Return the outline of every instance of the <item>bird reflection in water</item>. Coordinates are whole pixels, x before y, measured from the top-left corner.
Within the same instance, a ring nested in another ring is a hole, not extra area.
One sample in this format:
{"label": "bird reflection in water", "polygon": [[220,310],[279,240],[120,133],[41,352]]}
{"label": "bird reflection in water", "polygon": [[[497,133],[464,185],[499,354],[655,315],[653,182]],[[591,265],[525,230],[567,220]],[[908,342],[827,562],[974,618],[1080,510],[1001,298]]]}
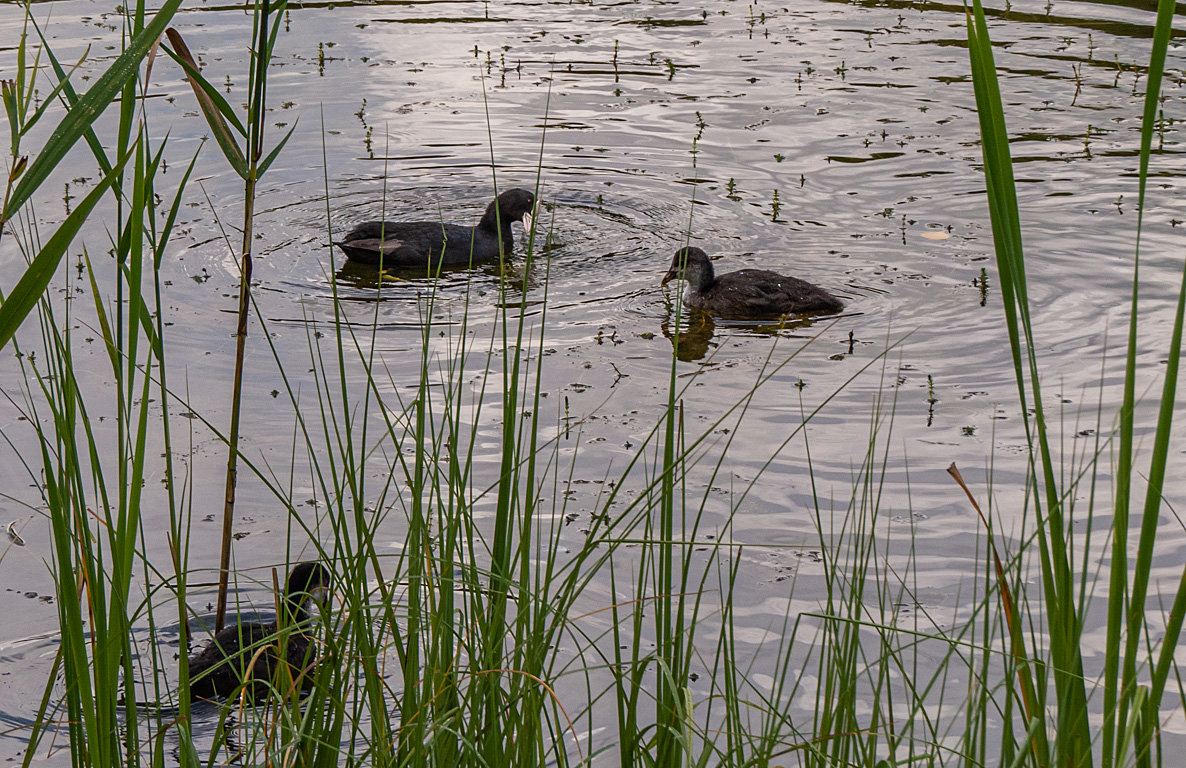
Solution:
{"label": "bird reflection in water", "polygon": [[429,275],[423,267],[397,267],[378,269],[373,265],[346,260],[333,276],[339,286],[366,291],[348,298],[370,301],[395,293],[427,293],[446,287],[463,290],[471,289],[480,294],[488,290],[497,291],[500,283],[506,288],[509,303],[517,303],[525,283],[528,291],[540,286],[533,261],[526,266],[515,262],[487,263],[472,267],[442,266]]}
{"label": "bird reflection in water", "polygon": [[708,353],[709,349],[716,346],[712,341],[715,331],[715,320],[710,314],[691,308],[684,309],[678,326],[673,308],[669,303],[667,315],[661,324],[661,332],[672,344],[677,359],[683,362],[691,362],[703,359]]}
{"label": "bird reflection in water", "polygon": [[[678,326],[676,322],[676,307],[674,302],[668,301],[666,315],[660,326],[662,334],[672,343],[677,359],[683,362],[701,361],[720,343],[714,340],[718,322],[711,314],[685,305],[680,310]],[[722,328],[738,333],[760,336],[771,336],[794,337],[798,335],[792,332],[806,329],[820,321],[832,322],[835,318],[814,314],[785,316],[776,320],[752,321],[727,321],[722,323]]]}

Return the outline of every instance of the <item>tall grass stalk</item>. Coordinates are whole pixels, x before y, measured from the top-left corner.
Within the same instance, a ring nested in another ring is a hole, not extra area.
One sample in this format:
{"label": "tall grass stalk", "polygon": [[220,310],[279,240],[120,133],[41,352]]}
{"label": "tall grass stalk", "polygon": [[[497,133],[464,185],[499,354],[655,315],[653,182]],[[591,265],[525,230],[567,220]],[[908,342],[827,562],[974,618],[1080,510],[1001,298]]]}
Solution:
{"label": "tall grass stalk", "polygon": [[234,111],[213,85],[204,77],[179,32],[171,28],[167,30],[174,58],[182,65],[205,117],[226,160],[244,182],[239,296],[236,329],[236,354],[233,378],[219,573],[219,583],[215,626],[218,631],[225,625],[239,453],[240,421],[253,263],[254,215],[257,184],[296,128],[295,124],[281,141],[264,157],[264,141],[268,72],[287,2],[283,1],[259,0],[251,4],[253,29],[245,121],[240,122]]}
{"label": "tall grass stalk", "polygon": [[[12,220],[80,138],[85,137],[108,185],[107,177],[119,172],[98,141],[92,126],[121,92],[132,93],[141,64],[180,4],[181,0],[167,0],[146,25],[142,6],[137,6],[137,27],[131,30],[123,51],[82,98],[76,94],[67,75],[42,40],[32,62],[28,61],[28,25],[32,17],[26,8],[27,23],[18,43],[16,79],[0,81],[0,90],[9,124],[11,157],[3,205],[0,209],[0,239]],[[67,247],[89,212],[89,208],[80,214],[68,217],[45,248],[41,248],[12,292],[17,300],[0,303],[0,347],[8,343],[51,280]],[[68,110],[31,163],[21,151],[21,139],[33,130],[55,98],[60,98]],[[42,50],[47,52],[58,80],[45,100],[36,108],[35,74]],[[126,161],[132,99],[121,105],[120,151],[115,157]],[[93,206],[98,199],[84,199]]]}
{"label": "tall grass stalk", "polygon": [[[4,223],[28,220],[17,234],[31,265],[0,311],[6,341],[34,308],[40,324],[41,355],[19,358],[29,387],[21,406],[36,432],[49,519],[61,639],[23,764],[32,765],[52,725],[66,729],[76,766],[244,763],[288,765],[583,765],[616,758],[621,765],[932,765],[1087,766],[1098,743],[1104,766],[1170,764],[1158,750],[1158,719],[1186,609],[1186,571],[1164,623],[1160,648],[1140,643],[1154,628],[1145,611],[1178,368],[1186,279],[1181,290],[1135,556],[1127,553],[1127,502],[1134,462],[1135,274],[1113,535],[1101,725],[1096,729],[1078,641],[1093,581],[1070,536],[1070,492],[1081,476],[1093,479],[1100,451],[1084,458],[1088,468],[1059,485],[1041,398],[1016,198],[991,49],[979,5],[969,14],[969,35],[1009,338],[1029,438],[1034,525],[1011,549],[984,511],[986,559],[960,622],[929,615],[912,580],[914,547],[899,568],[882,524],[894,402],[877,402],[848,494],[812,487],[823,595],[819,608],[774,621],[771,664],[748,658],[733,603],[746,550],[730,529],[756,478],[719,511],[710,493],[753,397],[795,354],[774,356],[736,403],[698,434],[687,429],[673,360],[664,410],[623,468],[607,476],[583,532],[566,527],[583,429],[542,388],[547,316],[528,313],[528,275],[547,268],[529,234],[519,283],[505,278],[485,337],[466,293],[458,325],[437,325],[436,310],[459,303],[430,291],[424,299],[414,398],[400,396],[404,378],[378,350],[379,302],[357,319],[336,296],[329,317],[307,316],[312,393],[264,332],[292,412],[293,443],[286,473],[237,451],[239,382],[226,434],[215,428],[216,415],[198,417],[229,449],[225,525],[229,527],[237,471],[250,472],[287,510],[285,563],[271,564],[260,591],[274,595],[303,541],[336,571],[335,610],[321,617],[318,664],[300,696],[301,676],[277,679],[269,696],[238,695],[203,712],[191,710],[186,665],[157,641],[136,642],[172,602],[183,656],[189,645],[189,518],[185,480],[174,473],[170,405],[191,406],[168,369],[159,274],[185,187],[161,210],[155,194],[165,148],[148,132],[142,70],[176,3],[149,17],[141,3],[128,12],[125,51],[81,98],[43,39],[41,50],[56,76],[52,91],[71,110],[33,164],[20,161],[21,139],[46,110],[31,110],[30,54],[22,43],[17,77],[3,92],[14,135]],[[283,6],[257,4],[246,122],[201,74],[176,30],[169,39],[224,157],[246,183],[235,379],[241,380],[247,320],[267,324],[249,289],[253,208],[258,182],[288,138],[263,155],[267,70]],[[113,428],[97,426],[72,335],[74,303],[60,308],[44,295],[68,246],[109,192],[116,222],[112,286],[84,261],[118,417]],[[42,247],[26,202],[80,137],[86,140],[103,178]],[[141,510],[159,420],[169,512],[168,561],[149,544]],[[1169,17],[1162,3],[1142,133],[1141,205]],[[120,95],[109,155],[93,126],[97,107]],[[297,475],[310,477],[319,506],[312,518],[298,513]],[[824,398],[770,457],[801,443],[811,470],[808,426]],[[1033,546],[1038,548],[1041,595],[1024,592],[1024,569]],[[487,469],[478,454],[493,429],[499,446],[497,469]],[[231,562],[225,548],[220,563],[220,616]],[[727,423],[731,436],[715,443],[714,430]]]}
{"label": "tall grass stalk", "polygon": [[[162,9],[150,21],[141,2],[126,15],[125,50],[85,96],[78,97],[43,39],[41,48],[59,79],[52,91],[70,110],[22,181],[10,190],[6,211],[16,212],[77,139],[85,135],[104,177],[41,248],[32,223],[18,242],[26,253],[38,253],[4,306],[9,339],[27,308],[37,307],[43,343],[40,366],[32,354],[19,357],[30,387],[24,407],[41,443],[44,499],[50,518],[61,637],[58,659],[66,685],[63,701],[75,766],[138,763],[147,733],[125,726],[124,711],[138,709],[140,687],[130,684],[135,678],[157,679],[166,666],[159,653],[139,654],[133,643],[134,623],[156,624],[153,602],[135,603],[131,589],[138,568],[145,582],[158,576],[146,557],[140,514],[150,430],[149,388],[163,363],[159,297],[159,284],[149,284],[175,219],[179,198],[161,212],[153,184],[166,145],[155,146],[146,129],[138,91],[140,64],[176,6]],[[108,309],[88,258],[80,266],[75,287],[92,295],[94,316],[111,371],[116,414],[114,436],[92,421],[74,358],[73,303],[57,310],[36,285],[47,286],[72,238],[109,190],[117,222],[112,247],[115,257],[115,303]],[[115,91],[120,92],[113,158],[107,155],[91,126]],[[8,111],[14,142],[44,113],[44,107],[30,116],[25,102]],[[42,720],[32,730],[24,764],[30,764],[51,720]],[[21,83],[6,92],[6,101],[26,98],[33,86]],[[57,713],[52,686],[47,686],[40,712]],[[174,481],[168,459],[164,471],[167,483]]]}
{"label": "tall grass stalk", "polygon": [[[562,523],[576,456],[562,472],[562,444],[573,424],[546,435],[540,376],[546,317],[531,327],[524,300],[507,301],[484,350],[473,347],[466,324],[438,357],[430,301],[424,315],[419,387],[413,403],[390,402],[394,388],[373,356],[375,336],[359,340],[340,303],[335,302],[333,349],[325,355],[311,321],[309,350],[317,372],[316,423],[306,420],[299,389],[282,368],[297,434],[292,467],[302,453],[326,506],[330,538],[291,514],[343,576],[312,690],[300,704],[284,684],[266,704],[238,698],[219,716],[211,744],[194,743],[185,664],[179,664],[176,689],[163,685],[175,667],[154,648],[149,667],[133,666],[132,630],[142,613],[152,626],[153,599],[132,606],[129,565],[138,558],[146,579],[158,575],[143,539],[137,493],[144,480],[150,386],[159,387],[164,403],[190,404],[167,384],[158,282],[145,297],[144,267],[159,268],[179,199],[173,202],[163,232],[154,228],[152,180],[162,154],[147,152],[147,142],[135,145],[135,174],[123,189],[114,316],[99,299],[100,285],[91,281],[120,404],[118,480],[105,476],[103,436],[90,431],[85,399],[73,383],[71,345],[43,304],[48,356],[62,371],[42,380],[54,431],[40,434],[56,537],[65,679],[80,681],[62,693],[77,765],[140,763],[146,742],[139,732],[137,681],[151,681],[160,699],[177,701],[179,717],[156,724],[151,760],[160,763],[163,734],[176,728],[180,762],[271,759],[323,765],[338,761],[415,764],[585,762],[614,745],[592,740],[599,727],[600,679],[616,680],[622,695],[616,736],[625,762],[707,763],[762,761],[788,749],[788,662],[780,667],[776,691],[753,689],[736,654],[729,597],[740,562],[728,540],[727,519],[704,555],[699,539],[708,500],[688,495],[709,434],[727,418],[741,418],[751,394],[778,369],[767,371],[736,407],[698,436],[686,435],[673,376],[666,413],[598,505],[588,532],[573,551],[566,551]],[[223,153],[239,175],[259,177],[284,142],[261,161],[246,127],[199,73],[176,32],[169,37]],[[188,525],[169,470],[171,591],[177,601],[182,652],[187,643]],[[601,574],[629,568],[636,597],[607,606],[615,617],[610,632],[589,634],[580,618],[591,609],[582,593]],[[475,447],[487,388],[498,388],[503,416],[501,468],[491,485],[477,485]],[[708,703],[700,714],[689,678],[701,635],[715,630],[703,610],[711,579],[721,584],[720,626]],[[398,557],[382,557],[375,541],[386,507],[403,508],[408,534]],[[87,487],[105,497],[110,486],[119,487],[100,538],[89,528]],[[472,401],[464,384],[467,362],[474,353],[504,360],[499,370],[484,369],[480,392]],[[293,511],[292,491],[243,457],[238,458]],[[724,748],[709,720],[718,691],[729,730]],[[367,383],[359,395],[349,386],[352,349],[364,367]],[[127,147],[135,98],[124,98],[117,131]],[[747,691],[762,703],[755,731],[743,700]],[[388,479],[377,489],[363,482],[378,460]],[[559,691],[574,682],[585,690],[574,708]],[[641,481],[634,500],[614,512],[631,480]],[[83,627],[94,612],[110,618],[88,637]],[[49,685],[42,711],[55,711],[56,691]],[[244,218],[250,224],[253,189],[248,178]],[[493,522],[474,513],[493,498]],[[367,413],[379,414],[383,429],[372,435]],[[236,153],[236,131],[256,151]],[[264,89],[254,80],[250,91],[261,105]],[[123,685],[124,710],[111,698]],[[79,582],[87,601],[70,599]],[[224,438],[235,454],[234,426]],[[598,647],[612,635],[612,654]],[[524,275],[531,271],[532,233]],[[171,446],[166,410],[161,424]],[[474,722],[491,726],[475,735]]]}
{"label": "tall grass stalk", "polygon": [[[1112,542],[1106,603],[1108,641],[1101,681],[1103,688],[1100,760],[1105,767],[1160,762],[1158,725],[1162,697],[1186,610],[1186,567],[1165,622],[1160,649],[1141,645],[1149,630],[1148,580],[1153,564],[1155,535],[1161,511],[1182,340],[1181,332],[1186,301],[1186,270],[1179,295],[1149,467],[1145,502],[1139,517],[1139,537],[1134,551],[1130,546],[1132,480],[1137,456],[1134,441],[1136,358],[1138,327],[1140,244],[1149,161],[1167,49],[1175,7],[1172,2],[1159,2],[1150,58],[1140,139],[1139,194],[1123,396],[1119,411],[1112,516]],[[1092,750],[1095,739],[1088,717],[1088,694],[1080,648],[1084,596],[1090,573],[1074,574],[1072,537],[1064,503],[1065,489],[1057,482],[1040,387],[1040,370],[1034,345],[1019,214],[999,87],[983,9],[977,0],[968,15],[969,47],[981,129],[985,173],[1009,337],[1038,496],[1032,498],[1042,577],[1050,669],[1053,675],[1055,724],[1048,738],[1044,727],[1028,727],[1030,765],[1091,766],[1095,761]],[[1022,698],[1027,718],[1040,720],[1045,710],[1040,649],[1031,643],[1025,652],[1018,622],[1010,620],[1010,635],[1024,691],[1035,690]]]}

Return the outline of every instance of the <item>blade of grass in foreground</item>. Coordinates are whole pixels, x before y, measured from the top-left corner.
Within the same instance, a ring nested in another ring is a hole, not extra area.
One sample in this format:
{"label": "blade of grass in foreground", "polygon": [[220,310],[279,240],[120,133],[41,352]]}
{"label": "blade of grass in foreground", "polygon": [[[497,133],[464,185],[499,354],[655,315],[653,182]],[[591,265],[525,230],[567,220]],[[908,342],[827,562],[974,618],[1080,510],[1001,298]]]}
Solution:
{"label": "blade of grass in foreground", "polygon": [[0,305],[0,349],[7,345],[28,314],[36,305],[56,272],[61,260],[69,246],[101,197],[121,173],[131,153],[130,149],[91,191],[65,220],[45,244],[9,294]]}
{"label": "blade of grass in foreground", "polygon": [[[169,53],[183,67],[202,112],[230,166],[244,181],[242,243],[239,254],[240,278],[236,333],[236,351],[228,442],[219,584],[215,626],[220,631],[226,620],[231,552],[231,542],[238,473],[240,424],[253,264],[252,245],[257,183],[293,134],[295,127],[264,157],[264,116],[266,112],[267,72],[286,7],[284,0],[275,3],[257,2],[253,4],[253,41],[245,121],[241,122],[227,102],[198,70],[196,62],[179,32],[172,28],[166,31],[175,50]],[[240,146],[233,132],[246,137],[244,147]]]}
{"label": "blade of grass in foreground", "polygon": [[[1132,479],[1135,463],[1135,384],[1137,369],[1140,240],[1152,138],[1175,6],[1170,0],[1161,0],[1154,31],[1143,114],[1138,181],[1139,197],[1123,393],[1119,411],[1115,505],[1112,511],[1110,573],[1107,597],[1107,649],[1104,655],[1101,754],[1104,766],[1161,764],[1161,755],[1154,756],[1161,702],[1186,612],[1186,573],[1185,569],[1161,633],[1159,652],[1141,642],[1160,631],[1148,624],[1148,588],[1161,509],[1182,344],[1183,317],[1186,312],[1186,272],[1178,297],[1154,439],[1137,547],[1129,546]],[[1054,760],[1059,764],[1090,766],[1092,758],[1079,642],[1081,605],[1075,605],[1073,573],[1067,559],[1070,543],[1053,475],[1032,341],[1018,213],[1000,97],[983,11],[977,1],[969,18],[969,46],[981,126],[989,200],[1012,351],[1024,413],[1026,383],[1032,391],[1038,453],[1049,514],[1037,524],[1057,699]],[[1151,670],[1149,685],[1139,684],[1138,670]],[[1040,738],[1043,729],[1029,729]]]}
{"label": "blade of grass in foreground", "polygon": [[[1173,0],[1160,0],[1153,36],[1144,104],[1139,161],[1137,225],[1123,401],[1120,411],[1120,440],[1114,520],[1105,681],[1102,761],[1105,768],[1129,762],[1129,749],[1137,760],[1149,760],[1148,736],[1141,737],[1150,724],[1158,722],[1160,701],[1182,625],[1183,601],[1186,597],[1186,569],[1162,639],[1162,652],[1151,679],[1152,694],[1142,699],[1137,683],[1137,667],[1154,660],[1144,658],[1139,644],[1147,629],[1145,615],[1147,594],[1167,463],[1182,344],[1183,313],[1186,308],[1186,272],[1180,289],[1175,320],[1166,361],[1165,379],[1151,455],[1140,533],[1132,568],[1132,583],[1125,616],[1124,596],[1129,569],[1128,534],[1134,454],[1134,426],[1140,246],[1152,140],[1175,7]],[[1120,648],[1122,634],[1125,638],[1123,652]],[[1136,733],[1136,744],[1128,735]]]}
{"label": "blade of grass in foreground", "polygon": [[[967,16],[969,53],[981,133],[988,201],[1016,382],[1029,445],[1031,469],[1035,476],[1040,472],[1042,494],[1034,496],[1041,569],[1057,703],[1054,752],[1066,765],[1083,766],[1091,765],[1090,738],[1079,640],[1081,631],[1060,496],[1054,473],[1045,420],[1029,310],[1019,212],[999,85],[983,8],[977,0]],[[1051,756],[1044,729],[1038,729],[1032,745],[1036,765],[1047,765]],[[1039,716],[1035,701],[1026,701],[1027,717]],[[1034,675],[1032,667],[1022,666],[1018,674]],[[1041,496],[1045,497],[1046,515],[1042,511]]]}
{"label": "blade of grass in foreground", "polygon": [[0,224],[7,222],[40,186],[79,138],[89,131],[94,121],[102,114],[128,82],[137,76],[141,62],[162,34],[182,0],[166,0],[151,22],[140,32],[130,39],[124,51],[94,84],[81,99],[74,103],[15,186],[0,215]]}
{"label": "blade of grass in foreground", "polygon": [[233,110],[216,88],[201,74],[197,63],[180,33],[176,29],[170,28],[165,32],[173,49],[165,48],[166,52],[182,66],[204,116],[225,158],[239,176],[246,179],[249,171],[248,163],[236,139],[230,129],[232,125],[240,136],[246,136],[247,132]]}

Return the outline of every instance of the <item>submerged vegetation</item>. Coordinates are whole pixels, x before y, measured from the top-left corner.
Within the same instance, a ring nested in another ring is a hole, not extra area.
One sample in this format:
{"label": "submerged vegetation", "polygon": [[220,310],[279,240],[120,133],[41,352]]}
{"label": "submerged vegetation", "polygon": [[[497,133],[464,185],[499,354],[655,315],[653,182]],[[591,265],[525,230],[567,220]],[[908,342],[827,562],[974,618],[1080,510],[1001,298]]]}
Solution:
{"label": "submerged vegetation", "polygon": [[[25,766],[67,740],[73,766],[258,764],[281,765],[841,765],[1170,766],[1175,760],[1158,727],[1167,713],[1186,708],[1174,655],[1186,612],[1186,568],[1169,604],[1159,604],[1150,587],[1167,476],[1186,291],[1182,282],[1147,467],[1137,468],[1135,409],[1138,296],[1133,288],[1123,403],[1113,432],[1101,412],[1094,450],[1076,466],[1057,467],[1032,330],[1017,200],[992,52],[979,3],[967,18],[1000,288],[1028,443],[1025,531],[999,534],[988,489],[948,470],[983,523],[983,571],[971,575],[969,609],[955,625],[898,609],[915,603],[910,563],[891,562],[878,504],[892,440],[895,389],[884,387],[872,409],[851,488],[837,500],[812,487],[825,586],[816,610],[792,612],[762,635],[768,651],[754,659],[732,605],[745,544],[704,516],[712,489],[755,393],[798,353],[775,348],[753,385],[706,425],[688,427],[676,349],[665,386],[665,406],[620,467],[607,471],[586,526],[573,530],[568,503],[580,454],[565,437],[584,428],[545,390],[548,265],[541,246],[554,223],[537,220],[526,240],[522,269],[505,273],[495,322],[480,336],[467,319],[439,324],[432,291],[423,297],[417,388],[401,392],[379,347],[380,306],[334,301],[333,315],[306,324],[310,377],[285,368],[250,291],[254,185],[285,145],[263,145],[268,66],[285,4],[255,5],[248,107],[241,117],[210,81],[230,74],[198,67],[175,29],[162,41],[181,0],[168,0],[153,14],[140,2],[127,10],[123,52],[83,95],[29,16],[15,75],[2,90],[12,138],[1,237],[17,239],[29,265],[0,305],[0,341],[13,346],[26,386],[17,406],[36,435],[40,456],[24,458],[50,521],[61,638],[27,742]],[[194,161],[171,200],[156,191],[169,140],[153,132],[146,69],[172,65],[154,54],[164,44],[195,91],[211,136],[245,184],[235,381],[242,381],[245,345],[277,362],[292,422],[288,477],[306,472],[318,500],[314,516],[299,514],[296,482],[238,446],[238,385],[225,432],[221,416],[192,412],[187,381],[168,362],[171,326],[160,277]],[[320,660],[307,687],[290,677],[212,705],[191,699],[185,654],[215,631],[189,593],[194,576],[220,578],[216,624],[222,624],[229,579],[249,580],[232,567],[231,517],[237,472],[251,473],[288,512],[282,561],[253,579],[273,594],[293,562],[318,559],[333,566],[332,602],[315,633]],[[217,435],[229,451],[222,565],[192,562],[194,437],[183,412]],[[90,150],[100,180],[46,238],[28,202],[80,140]],[[1174,5],[1161,1],[1149,72],[1140,157],[1141,213]],[[77,270],[58,268],[96,210],[109,222],[113,267],[91,261],[88,236]],[[75,327],[83,314],[103,345],[111,388],[96,395]],[[145,536],[143,488],[159,479],[165,487],[166,544]],[[1087,616],[1106,615],[1106,668],[1086,669],[1081,650]],[[807,427],[827,401],[769,447],[770,461],[793,444],[811,455]],[[85,288],[93,304],[59,300],[49,289],[56,279]],[[405,538],[393,547],[376,534],[389,515],[398,515]],[[98,397],[114,397],[114,424],[92,418]],[[107,109],[117,112],[110,137],[96,135]],[[885,377],[885,354],[857,374]],[[45,145],[32,153],[22,141],[44,132]],[[1144,478],[1145,501],[1136,504],[1134,478]],[[36,79],[49,77],[50,93],[37,96]],[[736,512],[749,487],[729,497]]]}

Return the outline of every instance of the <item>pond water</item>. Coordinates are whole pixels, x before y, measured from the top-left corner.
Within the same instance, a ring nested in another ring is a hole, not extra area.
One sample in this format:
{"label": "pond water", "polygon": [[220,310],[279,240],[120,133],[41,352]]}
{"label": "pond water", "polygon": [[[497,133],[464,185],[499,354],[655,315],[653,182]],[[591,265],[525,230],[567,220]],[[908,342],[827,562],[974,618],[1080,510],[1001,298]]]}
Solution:
{"label": "pond water", "polygon": [[[812,482],[824,508],[845,509],[875,415],[881,419],[880,514],[893,551],[913,551],[915,609],[948,617],[963,604],[982,559],[978,520],[944,469],[954,460],[984,501],[990,464],[994,509],[1007,533],[1021,526],[1026,441],[1006,339],[986,205],[962,4],[937,2],[740,1],[664,2],[400,2],[291,4],[270,79],[269,142],[296,132],[260,186],[254,296],[283,367],[311,404],[310,327],[331,320],[336,296],[355,323],[377,323],[373,344],[394,392],[415,396],[426,279],[383,282],[343,266],[326,233],[327,201],[335,237],[368,217],[476,220],[492,195],[492,158],[499,188],[540,186],[539,240],[548,237],[547,260],[534,265],[528,300],[533,334],[545,309],[543,386],[549,407],[586,421],[561,449],[580,456],[576,479],[592,486],[629,460],[666,405],[678,287],[658,285],[674,250],[689,239],[716,257],[718,271],[760,266],[811,280],[845,299],[844,313],[778,330],[739,323],[685,323],[676,373],[689,432],[712,426],[772,366],[786,361],[758,391],[741,422],[716,426],[703,477],[731,436],[707,509],[711,529],[736,508],[731,537],[746,545],[735,607],[755,645],[787,612],[818,607],[820,575]],[[1068,458],[1092,450],[1099,402],[1108,429],[1119,398],[1136,220],[1136,155],[1153,5],[1056,1],[996,3],[989,14],[1015,156],[1038,346],[1050,402],[1062,401],[1059,446]],[[234,256],[243,188],[210,142],[202,151],[163,272],[173,382],[189,399],[176,407],[224,428],[229,412],[238,267]],[[57,620],[49,571],[50,535],[30,473],[10,455],[0,466],[8,514],[26,542],[0,556],[0,613],[18,618],[0,632],[0,732],[33,718],[54,651]],[[1141,262],[1141,425],[1156,400],[1186,243],[1183,209],[1183,54],[1171,45]],[[245,453],[273,465],[287,486],[294,427],[283,379],[253,319],[243,423]],[[233,103],[244,96],[251,19],[240,7],[209,2],[182,9],[174,24]],[[76,61],[90,48],[82,72],[96,72],[118,52],[121,17],[114,3],[70,0],[32,6],[60,60]],[[162,56],[153,67],[148,111],[156,136],[170,135],[166,188],[209,134],[177,65]],[[195,508],[190,563],[216,567],[225,448],[196,421],[185,465]],[[286,513],[262,484],[245,478],[240,488],[235,563],[243,570],[284,560]],[[498,270],[448,273],[437,285],[436,320],[453,329],[466,311],[479,353],[499,313]],[[96,176],[81,150],[44,187],[35,212],[46,233]],[[497,473],[498,392],[488,392],[475,461],[483,478]],[[0,77],[10,77],[24,9],[0,3]],[[1176,580],[1186,547],[1180,524],[1166,519],[1161,577]],[[0,405],[4,433],[31,462],[33,438],[17,406]],[[0,275],[9,287],[23,264],[14,237],[0,239]],[[95,343],[80,354],[94,363],[94,392],[109,386],[106,355]],[[146,522],[148,546],[167,566],[166,521]],[[23,379],[10,357],[0,372],[4,392],[19,393]],[[1085,640],[1086,664],[1097,669],[1104,641],[1093,627]],[[92,258],[109,247],[103,223],[85,232]],[[24,736],[20,729],[0,739],[0,758],[21,754]],[[299,468],[290,482],[299,503],[318,493]],[[802,435],[777,450],[810,411],[827,401],[806,429],[811,464]],[[1166,486],[1168,502],[1183,508],[1186,483]],[[569,508],[587,520],[595,499],[592,491]],[[400,542],[398,512],[380,530]],[[192,595],[197,606],[214,594],[206,585]],[[1169,732],[1186,735],[1180,716]]]}

